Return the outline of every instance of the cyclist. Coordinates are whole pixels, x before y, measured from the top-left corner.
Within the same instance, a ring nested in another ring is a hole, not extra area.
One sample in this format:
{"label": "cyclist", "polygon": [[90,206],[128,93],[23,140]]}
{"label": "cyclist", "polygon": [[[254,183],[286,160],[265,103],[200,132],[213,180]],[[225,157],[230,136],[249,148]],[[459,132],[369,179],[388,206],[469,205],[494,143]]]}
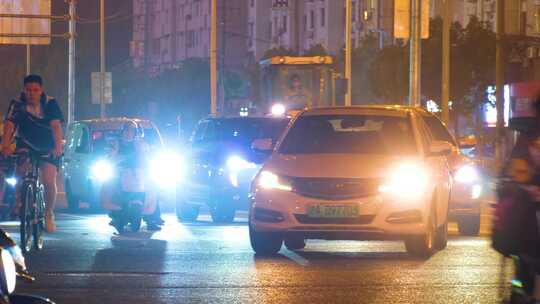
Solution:
{"label": "cyclist", "polygon": [[[24,90],[20,97],[11,101],[4,121],[4,135],[2,139],[2,153],[4,157],[10,156],[14,151],[11,146],[14,136],[16,144],[16,151],[33,151],[42,154],[40,164],[40,178],[45,190],[46,216],[46,232],[56,232],[56,225],[54,219],[54,210],[57,192],[56,179],[61,157],[63,153],[63,139],[62,124],[64,120],[62,112],[56,100],[52,97],[45,95],[43,88],[43,79],[37,75],[29,75],[24,78]],[[22,177],[28,168],[29,161],[18,166],[17,174]],[[20,198],[19,191],[17,191],[17,210],[20,205]]]}

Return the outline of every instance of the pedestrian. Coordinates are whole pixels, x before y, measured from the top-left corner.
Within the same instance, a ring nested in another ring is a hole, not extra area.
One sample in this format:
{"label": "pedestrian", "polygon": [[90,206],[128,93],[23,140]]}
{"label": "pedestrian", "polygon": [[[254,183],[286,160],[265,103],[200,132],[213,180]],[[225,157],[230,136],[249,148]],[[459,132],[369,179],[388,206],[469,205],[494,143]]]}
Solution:
{"label": "pedestrian", "polygon": [[[500,250],[502,246],[493,246],[505,255],[510,255],[516,258],[516,279],[513,287],[513,302],[518,303],[540,303],[540,164],[540,95],[533,104],[534,116],[527,128],[522,129],[505,170],[505,175],[512,186],[504,185],[505,191],[499,190],[499,210],[496,211],[497,217],[495,227],[505,220],[507,233],[505,242],[506,250]],[[508,210],[502,211],[504,204],[509,199],[514,202],[506,205]]]}

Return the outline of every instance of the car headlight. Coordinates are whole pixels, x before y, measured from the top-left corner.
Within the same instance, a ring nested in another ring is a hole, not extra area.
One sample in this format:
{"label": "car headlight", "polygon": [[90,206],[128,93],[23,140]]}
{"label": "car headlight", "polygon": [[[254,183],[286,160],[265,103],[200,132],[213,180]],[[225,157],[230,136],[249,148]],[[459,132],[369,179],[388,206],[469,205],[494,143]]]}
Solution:
{"label": "car headlight", "polygon": [[91,168],[91,177],[96,180],[100,182],[105,182],[110,180],[114,175],[114,167],[112,163],[107,160],[98,160]]}
{"label": "car headlight", "polygon": [[247,169],[255,169],[256,165],[253,163],[249,162],[242,158],[238,156],[231,156],[227,161],[227,168],[232,171],[239,171]]}
{"label": "car headlight", "polygon": [[464,183],[469,184],[475,183],[479,181],[480,177],[478,170],[474,167],[470,165],[466,165],[458,169],[454,175],[454,180],[460,183]]}
{"label": "car headlight", "polygon": [[271,112],[273,116],[284,116],[286,112],[286,106],[280,103],[277,103],[273,105],[271,109]]}
{"label": "car headlight", "polygon": [[292,187],[289,182],[288,184],[283,178],[281,178],[277,175],[269,171],[262,171],[259,176],[258,179],[258,186],[263,189],[268,190],[275,190],[292,191]]}
{"label": "car headlight", "polygon": [[160,186],[168,187],[170,186],[174,186],[181,181],[184,176],[184,162],[183,158],[179,155],[175,153],[171,152],[163,152],[155,156],[152,160],[150,164],[150,176],[154,182],[155,182]]}
{"label": "car headlight", "polygon": [[401,164],[392,170],[388,179],[379,188],[380,193],[389,193],[407,197],[416,197],[425,193],[428,182],[428,173],[425,167],[419,164],[410,163],[412,164]]}
{"label": "car headlight", "polygon": [[10,178],[6,178],[5,181],[9,186],[14,187],[17,185],[17,179],[14,177],[8,177]]}

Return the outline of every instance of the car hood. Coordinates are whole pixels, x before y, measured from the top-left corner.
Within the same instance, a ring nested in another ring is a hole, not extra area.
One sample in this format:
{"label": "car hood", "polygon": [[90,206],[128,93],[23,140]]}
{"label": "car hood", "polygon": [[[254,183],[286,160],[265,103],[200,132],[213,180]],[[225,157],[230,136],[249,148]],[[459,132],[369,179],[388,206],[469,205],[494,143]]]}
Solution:
{"label": "car hood", "polygon": [[401,163],[408,162],[417,162],[422,160],[418,157],[389,156],[373,155],[333,154],[295,155],[289,155],[275,154],[264,164],[264,170],[268,170],[280,175],[292,177],[331,178],[383,178],[388,176],[391,169]]}

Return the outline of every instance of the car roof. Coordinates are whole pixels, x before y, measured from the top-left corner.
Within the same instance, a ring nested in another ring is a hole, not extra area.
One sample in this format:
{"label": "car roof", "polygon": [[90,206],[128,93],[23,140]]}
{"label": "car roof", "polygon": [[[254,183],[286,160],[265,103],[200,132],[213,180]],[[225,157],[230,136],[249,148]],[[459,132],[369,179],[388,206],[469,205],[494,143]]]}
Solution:
{"label": "car roof", "polygon": [[340,106],[330,107],[314,108],[305,110],[300,114],[303,116],[332,115],[379,115],[388,116],[405,117],[414,112],[420,112],[424,109],[417,107],[397,105],[359,105],[357,106]]}
{"label": "car roof", "polygon": [[247,117],[235,116],[232,116],[228,117],[209,117],[203,120],[221,121],[242,120],[246,121],[267,120],[290,120],[290,118],[285,116],[253,116]]}
{"label": "car roof", "polygon": [[116,118],[94,119],[77,121],[74,123],[80,123],[88,125],[95,130],[120,130],[126,122],[134,122],[146,129],[154,127],[153,123],[149,120],[134,118],[118,117]]}

